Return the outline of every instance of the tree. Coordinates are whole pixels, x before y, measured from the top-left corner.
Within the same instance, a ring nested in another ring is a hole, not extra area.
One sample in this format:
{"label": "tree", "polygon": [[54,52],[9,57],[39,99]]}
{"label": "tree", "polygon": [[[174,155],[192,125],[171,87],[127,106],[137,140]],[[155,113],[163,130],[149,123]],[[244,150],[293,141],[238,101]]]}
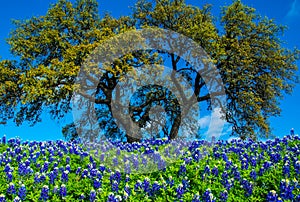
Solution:
{"label": "tree", "polygon": [[[254,139],[258,136],[267,137],[271,134],[268,118],[280,115],[279,99],[283,97],[283,93],[291,93],[297,80],[296,73],[297,67],[295,63],[299,55],[299,50],[289,50],[282,47],[279,37],[284,30],[284,26],[278,26],[271,20],[261,17],[255,13],[255,9],[248,7],[237,1],[223,10],[222,23],[222,29],[218,30],[212,19],[210,12],[210,6],[205,6],[201,9],[187,5],[183,0],[158,0],[151,2],[141,0],[136,3],[132,15],[121,17],[117,19],[107,14],[101,18],[98,13],[96,0],[79,0],[74,4],[65,0],[59,0],[56,4],[52,5],[45,16],[36,17],[23,21],[15,21],[16,28],[8,40],[12,53],[18,58],[14,60],[2,60],[0,64],[1,68],[0,79],[1,83],[0,94],[1,121],[12,119],[19,125],[26,121],[33,125],[41,120],[40,116],[43,110],[48,110],[54,119],[60,119],[70,112],[73,92],[77,89],[76,78],[82,65],[92,51],[101,44],[110,38],[129,31],[150,27],[156,27],[174,31],[190,38],[202,47],[209,55],[219,71],[225,88],[227,105],[224,109],[224,119],[233,126],[232,134],[245,138],[250,137]],[[144,50],[130,53],[124,52],[124,56],[105,66],[105,72],[101,78],[87,77],[86,86],[90,82],[97,83],[96,93],[92,96],[79,92],[84,99],[89,99],[94,102],[99,127],[106,131],[106,137],[123,139],[130,142],[137,141],[142,137],[133,138],[132,134],[120,130],[113,117],[111,104],[112,96],[119,96],[121,100],[126,96],[126,92],[113,92],[120,80],[135,68],[140,68],[146,64],[150,65],[171,64],[172,71],[180,74],[190,82],[197,102],[206,102],[210,110],[212,96],[208,91],[205,81],[199,72],[194,72],[192,64],[183,60],[180,56],[160,50]],[[145,126],[149,121],[149,114],[151,107],[158,105],[162,106],[168,115],[170,120],[163,128],[163,135],[172,138],[178,137],[179,124],[182,120],[182,113],[191,108],[183,109],[179,107],[175,97],[168,90],[153,85],[144,87],[135,94],[136,102],[130,104],[128,111],[132,120],[140,126]],[[73,138],[78,134],[75,129],[76,125],[87,125],[92,121],[87,114],[80,122],[67,125],[63,131],[66,136]],[[128,120],[120,118],[121,125],[128,125]],[[94,132],[93,128],[85,128],[87,134]],[[174,75],[170,74],[170,80],[177,81]],[[147,75],[141,75],[143,79],[147,79]],[[122,105],[115,105],[120,107],[119,110],[123,110]],[[91,104],[88,108],[95,108]]]}

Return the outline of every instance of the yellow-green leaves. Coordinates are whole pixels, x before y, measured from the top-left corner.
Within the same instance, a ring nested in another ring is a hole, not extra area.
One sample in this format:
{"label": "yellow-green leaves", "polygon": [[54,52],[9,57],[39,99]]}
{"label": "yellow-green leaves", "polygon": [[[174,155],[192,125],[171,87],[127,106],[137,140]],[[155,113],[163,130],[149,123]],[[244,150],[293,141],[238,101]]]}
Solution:
{"label": "yellow-green leaves", "polygon": [[[70,101],[75,87],[75,80],[81,68],[85,68],[87,72],[96,75],[101,71],[105,71],[105,76],[100,87],[103,91],[97,102],[107,104],[118,81],[125,80],[124,74],[130,73],[141,81],[149,79],[147,74],[139,75],[135,68],[155,64],[164,64],[166,55],[170,56],[173,70],[178,71],[182,64],[189,70],[191,64],[179,63],[175,62],[177,56],[157,50],[128,53],[125,48],[106,47],[108,53],[121,53],[122,57],[108,64],[104,63],[102,69],[92,62],[83,67],[83,62],[95,48],[119,34],[138,29],[149,27],[157,27],[177,32],[188,37],[200,45],[212,58],[208,61],[214,63],[219,70],[227,92],[227,103],[226,120],[234,126],[233,133],[244,137],[254,137],[256,132],[261,131],[261,136],[268,136],[270,132],[268,117],[280,114],[279,101],[285,91],[290,93],[296,81],[295,73],[297,69],[295,62],[299,57],[299,50],[290,51],[282,47],[279,38],[285,27],[277,25],[271,20],[259,16],[255,13],[255,9],[244,5],[239,1],[234,1],[231,5],[224,8],[221,19],[222,30],[218,30],[210,13],[210,5],[200,8],[196,8],[188,5],[182,0],[177,1],[165,0],[150,1],[140,0],[135,4],[132,14],[117,19],[107,14],[100,18],[97,2],[93,0],[79,0],[75,3],[65,0],[58,0],[48,11],[44,16],[36,17],[21,21],[14,21],[16,28],[11,34],[8,40],[12,53],[17,57],[16,61],[4,60],[0,61],[0,111],[0,119],[8,119],[12,118],[19,124],[25,121],[34,123],[39,120],[39,116],[44,107],[49,107],[54,118],[63,117],[70,109]],[[131,41],[141,41],[141,48],[144,42],[138,36],[126,41],[129,47]],[[99,114],[103,117],[111,112],[100,109]],[[195,86],[203,86],[203,79],[199,78]],[[191,83],[196,82],[195,76],[187,79]],[[200,88],[193,92],[199,96]],[[110,126],[109,130],[115,132],[116,128]],[[180,47],[180,42],[171,44]],[[209,101],[209,96],[205,96],[204,101]],[[167,79],[172,79],[172,75],[166,75]],[[102,123],[106,128],[107,121]],[[163,42],[169,43],[168,38]],[[99,82],[97,77],[94,82]],[[150,93],[148,97],[155,95]],[[186,77],[190,74],[185,72]]]}

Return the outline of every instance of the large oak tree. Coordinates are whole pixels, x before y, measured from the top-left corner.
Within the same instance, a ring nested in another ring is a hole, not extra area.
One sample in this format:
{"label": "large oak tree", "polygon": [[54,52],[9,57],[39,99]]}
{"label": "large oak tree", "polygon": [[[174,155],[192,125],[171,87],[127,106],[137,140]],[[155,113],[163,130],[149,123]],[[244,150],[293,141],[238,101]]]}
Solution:
{"label": "large oak tree", "polygon": [[[115,18],[108,14],[100,16],[98,12],[98,3],[93,0],[79,0],[74,4],[65,0],[59,0],[56,4],[52,5],[44,16],[36,17],[27,20],[15,21],[16,29],[11,32],[8,42],[16,60],[1,60],[0,65],[0,121],[5,122],[11,119],[18,125],[26,121],[33,125],[41,121],[40,115],[44,111],[50,112],[53,119],[59,119],[71,112],[71,101],[73,93],[76,88],[75,80],[85,59],[94,49],[107,40],[122,33],[148,27],[156,27],[174,31],[192,39],[206,51],[219,71],[225,88],[226,96],[226,104],[224,119],[232,125],[232,134],[245,138],[268,137],[271,133],[269,122],[269,117],[280,115],[279,101],[285,93],[291,93],[297,79],[296,74],[297,68],[296,64],[299,54],[299,50],[289,50],[283,47],[280,37],[286,27],[275,24],[273,20],[263,18],[256,14],[255,9],[247,6],[238,1],[233,2],[230,6],[224,7],[220,21],[222,27],[217,27],[211,15],[209,5],[201,8],[188,5],[182,0],[164,0],[148,1],[140,0],[135,4],[131,15]],[[122,77],[133,68],[138,68],[145,64],[171,64],[171,68],[188,79],[193,87],[194,94],[198,102],[207,102],[209,110],[211,106],[211,97],[206,88],[204,80],[200,73],[192,74],[192,64],[183,62],[180,56],[158,50],[146,50],[126,54],[118,60],[114,61],[100,80],[94,81],[99,82],[95,101],[99,127],[106,131],[106,136],[114,138],[124,138],[130,142],[139,140],[120,130],[114,120],[111,111],[111,101],[114,89]],[[155,105],[161,105],[170,117],[170,122],[163,127],[163,135],[172,138],[178,137],[178,130],[182,109],[178,108],[176,97],[166,90],[154,85],[146,86],[135,94],[137,100],[141,100],[130,106],[131,116],[142,128],[149,120],[149,109]],[[89,122],[88,116],[79,123],[71,123],[62,130],[66,137],[73,137],[79,132],[75,130],[77,124],[85,125]],[[126,93],[119,92],[118,96],[125,96]],[[93,133],[92,129],[87,129],[86,133]],[[80,94],[88,99],[90,95]]]}

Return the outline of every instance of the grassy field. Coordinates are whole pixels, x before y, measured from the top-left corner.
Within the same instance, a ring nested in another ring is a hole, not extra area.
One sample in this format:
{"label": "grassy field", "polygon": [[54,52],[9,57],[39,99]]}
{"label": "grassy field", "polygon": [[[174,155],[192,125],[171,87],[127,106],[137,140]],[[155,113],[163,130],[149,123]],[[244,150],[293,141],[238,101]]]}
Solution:
{"label": "grassy field", "polygon": [[141,143],[127,144],[119,142],[102,142],[92,147],[86,147],[78,142],[51,141],[39,142],[35,141],[29,142],[24,142],[17,138],[6,140],[4,135],[0,144],[0,201],[152,201],[250,201],[300,201],[300,186],[297,181],[300,177],[300,138],[296,136],[287,136],[281,139],[278,138],[264,142],[234,140],[230,142],[224,141],[219,141],[213,144],[201,140],[191,142],[177,141],[170,141],[166,139],[150,140]]}

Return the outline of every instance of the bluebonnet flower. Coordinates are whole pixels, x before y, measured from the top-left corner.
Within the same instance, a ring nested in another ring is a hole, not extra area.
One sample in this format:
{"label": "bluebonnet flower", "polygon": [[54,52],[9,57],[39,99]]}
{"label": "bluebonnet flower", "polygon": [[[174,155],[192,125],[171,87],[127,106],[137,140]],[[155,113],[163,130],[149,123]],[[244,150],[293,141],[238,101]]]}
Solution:
{"label": "bluebonnet flower", "polygon": [[195,194],[193,197],[192,202],[201,202],[200,199],[200,195],[199,194]]}
{"label": "bluebonnet flower", "polygon": [[49,182],[50,184],[54,184],[54,182],[56,178],[56,176],[54,172],[52,171],[48,174],[49,178]]}
{"label": "bluebonnet flower", "polygon": [[226,202],[228,197],[228,193],[225,189],[224,191],[220,192],[220,201],[222,202]]}
{"label": "bluebonnet flower", "polygon": [[277,202],[278,194],[277,196],[276,191],[272,190],[268,193],[266,200],[268,202]]}
{"label": "bluebonnet flower", "polygon": [[211,191],[209,188],[204,192],[203,197],[204,202],[215,202],[216,201],[215,198],[211,192]]}
{"label": "bluebonnet flower", "polygon": [[129,197],[131,193],[131,189],[130,186],[126,184],[124,188],[124,190],[127,194]]}
{"label": "bluebonnet flower", "polygon": [[250,164],[254,167],[256,167],[257,163],[257,158],[256,157],[252,157],[250,161]]}
{"label": "bluebonnet flower", "polygon": [[181,198],[185,191],[183,185],[182,184],[178,184],[180,185],[176,188],[177,198]]}
{"label": "bluebonnet flower", "polygon": [[16,196],[13,201],[14,202],[21,202],[21,199],[17,196]]}
{"label": "bluebonnet flower", "polygon": [[166,171],[166,161],[165,160],[161,158],[158,162],[158,169],[161,170]]}
{"label": "bluebonnet flower", "polygon": [[184,163],[180,165],[179,172],[178,174],[181,175],[185,175],[186,171],[186,167],[185,163]]}
{"label": "bluebonnet flower", "polygon": [[283,172],[283,176],[287,176],[290,177],[290,167],[289,163],[286,162],[283,167],[282,172]]}
{"label": "bluebonnet flower", "polygon": [[149,194],[151,189],[150,188],[150,179],[147,177],[146,177],[143,182],[142,185],[142,189],[143,187],[144,192]]}
{"label": "bluebonnet flower", "polygon": [[43,172],[47,172],[49,167],[49,162],[47,161],[45,161],[43,167],[42,167],[40,172],[43,173]]}
{"label": "bluebonnet flower", "polygon": [[270,158],[272,162],[277,163],[281,160],[281,155],[280,154],[276,152],[272,152],[270,155]]}
{"label": "bluebonnet flower", "polygon": [[114,178],[119,184],[121,180],[121,172],[118,170],[117,169],[114,175]]}
{"label": "bluebonnet flower", "polygon": [[8,173],[6,172],[12,172],[13,171],[12,168],[11,168],[9,163],[5,166],[4,171],[4,172]]}
{"label": "bluebonnet flower", "polygon": [[113,193],[114,192],[118,192],[119,188],[119,185],[117,181],[113,181],[112,186],[111,184],[112,188]]}
{"label": "bluebonnet flower", "polygon": [[117,167],[118,165],[118,158],[116,157],[114,158],[113,159],[113,163],[114,167]]}
{"label": "bluebonnet flower", "polygon": [[208,174],[209,176],[210,172],[210,168],[209,165],[206,165],[205,170],[204,168],[204,173]]}
{"label": "bluebonnet flower", "polygon": [[134,190],[137,191],[142,187],[142,184],[140,180],[137,180],[136,184],[134,186]]}
{"label": "bluebonnet flower", "polygon": [[97,178],[96,180],[95,178],[93,185],[95,189],[97,189],[101,187],[101,181]]}
{"label": "bluebonnet flower", "polygon": [[257,175],[255,170],[253,169],[250,173],[250,177],[254,180],[258,179],[257,178]]}
{"label": "bluebonnet flower", "polygon": [[212,170],[212,174],[216,176],[218,176],[218,169],[215,165],[214,168]]}
{"label": "bluebonnet flower", "polygon": [[265,170],[263,166],[262,166],[259,171],[259,176],[262,176],[264,174]]}
{"label": "bluebonnet flower", "polygon": [[159,192],[160,188],[161,190],[161,186],[156,180],[152,185],[152,194],[154,194],[158,192]]}
{"label": "bluebonnet flower", "polygon": [[244,170],[248,169],[249,166],[248,161],[246,158],[243,158],[241,162],[241,168]]}
{"label": "bluebonnet flower", "polygon": [[232,178],[233,179],[229,179],[225,185],[224,185],[227,190],[230,190],[234,185],[234,179]]}
{"label": "bluebonnet flower", "polygon": [[29,166],[27,166],[26,169],[26,174],[32,174],[34,172],[32,168]]}
{"label": "bluebonnet flower", "polygon": [[49,197],[49,187],[46,185],[45,184],[42,188],[42,190],[40,196],[40,200],[47,201]]}
{"label": "bluebonnet flower", "polygon": [[2,144],[6,144],[6,137],[5,134],[2,138]]}
{"label": "bluebonnet flower", "polygon": [[61,197],[62,195],[63,198],[66,197],[67,193],[66,185],[64,184],[62,184],[59,191]]}
{"label": "bluebonnet flower", "polygon": [[45,173],[42,173],[39,178],[40,183],[41,182],[44,182],[46,179]]}
{"label": "bluebonnet flower", "polygon": [[63,171],[63,172],[61,176],[61,180],[64,182],[68,182],[68,176],[69,172],[70,171],[67,170]]}
{"label": "bluebonnet flower", "polygon": [[82,173],[81,177],[84,178],[88,176],[88,170],[86,169],[84,169]]}
{"label": "bluebonnet flower", "polygon": [[287,200],[292,200],[294,197],[292,192],[294,188],[294,187],[290,185],[290,183],[288,179],[284,180],[284,178],[280,183],[280,195],[282,199]]}
{"label": "bluebonnet flower", "polygon": [[234,180],[235,178],[238,182],[241,178],[241,175],[239,171],[237,170],[238,171],[234,172]]}
{"label": "bluebonnet flower", "polygon": [[0,196],[0,202],[6,202],[5,196],[6,195],[2,194]]}
{"label": "bluebonnet flower", "polygon": [[78,175],[81,171],[81,167],[78,167],[76,171],[76,175]]}
{"label": "bluebonnet flower", "polygon": [[268,161],[266,161],[265,163],[264,161],[263,167],[267,170],[272,166],[272,162]]}
{"label": "bluebonnet flower", "polygon": [[131,176],[127,175],[125,177],[125,183],[130,181],[130,177]]}
{"label": "bluebonnet flower", "polygon": [[15,194],[16,192],[14,183],[11,182],[8,187],[7,192],[9,194]]}
{"label": "bluebonnet flower", "polygon": [[66,167],[66,171],[71,172],[71,169],[69,164],[67,164]]}
{"label": "bluebonnet flower", "polygon": [[26,173],[26,164],[24,163],[20,163],[18,168],[18,172],[20,176],[27,174]]}
{"label": "bluebonnet flower", "polygon": [[252,195],[253,190],[253,186],[252,182],[247,181],[249,180],[243,179],[241,182],[241,184],[245,191],[245,196],[249,196]]}
{"label": "bluebonnet flower", "polygon": [[85,199],[85,195],[83,193],[79,196],[79,200],[84,200]]}
{"label": "bluebonnet flower", "polygon": [[58,167],[54,167],[53,170],[53,172],[55,175],[57,177],[59,173],[59,171]]}
{"label": "bluebonnet flower", "polygon": [[109,175],[110,184],[112,184],[115,179],[115,176],[114,172],[111,172],[110,177]]}
{"label": "bluebonnet flower", "polygon": [[54,168],[58,166],[58,163],[56,162],[54,162],[53,165]]}
{"label": "bluebonnet flower", "polygon": [[222,152],[221,156],[222,156],[223,159],[226,163],[228,161],[228,157],[225,152]]}
{"label": "bluebonnet flower", "polygon": [[174,181],[172,177],[173,176],[169,176],[168,181],[167,179],[167,183],[168,183],[170,187],[173,187],[174,183]]}
{"label": "bluebonnet flower", "polygon": [[183,178],[185,179],[182,179],[183,188],[186,190],[188,187],[189,189],[189,181],[187,177]]}
{"label": "bluebonnet flower", "polygon": [[12,182],[13,178],[13,176],[11,172],[8,172],[6,173],[7,179],[9,182]]}
{"label": "bluebonnet flower", "polygon": [[91,190],[89,200],[90,198],[90,202],[94,202],[96,199],[96,191],[95,190]]}
{"label": "bluebonnet flower", "polygon": [[133,164],[133,166],[137,171],[139,168],[139,163],[138,158],[134,157],[132,160]]}
{"label": "bluebonnet flower", "polygon": [[114,194],[115,193],[111,193],[108,195],[108,198],[107,202],[116,202],[116,200]]}
{"label": "bluebonnet flower", "polygon": [[58,193],[58,186],[56,184],[53,189],[53,193],[55,194]]}
{"label": "bluebonnet flower", "polygon": [[59,169],[59,170],[62,174],[65,170],[65,169],[62,165]]}
{"label": "bluebonnet flower", "polygon": [[66,164],[69,164],[70,162],[70,157],[68,155],[66,158]]}
{"label": "bluebonnet flower", "polygon": [[[124,170],[125,168],[125,173],[128,174],[132,173],[131,172],[131,168],[130,163],[128,160],[125,162],[125,166]],[[145,163],[144,165],[146,165]]]}
{"label": "bluebonnet flower", "polygon": [[24,184],[23,183],[19,189],[18,194],[18,195],[23,201],[26,197],[26,188]]}
{"label": "bluebonnet flower", "polygon": [[102,172],[104,172],[106,168],[105,167],[102,163],[99,167],[99,170]]}

